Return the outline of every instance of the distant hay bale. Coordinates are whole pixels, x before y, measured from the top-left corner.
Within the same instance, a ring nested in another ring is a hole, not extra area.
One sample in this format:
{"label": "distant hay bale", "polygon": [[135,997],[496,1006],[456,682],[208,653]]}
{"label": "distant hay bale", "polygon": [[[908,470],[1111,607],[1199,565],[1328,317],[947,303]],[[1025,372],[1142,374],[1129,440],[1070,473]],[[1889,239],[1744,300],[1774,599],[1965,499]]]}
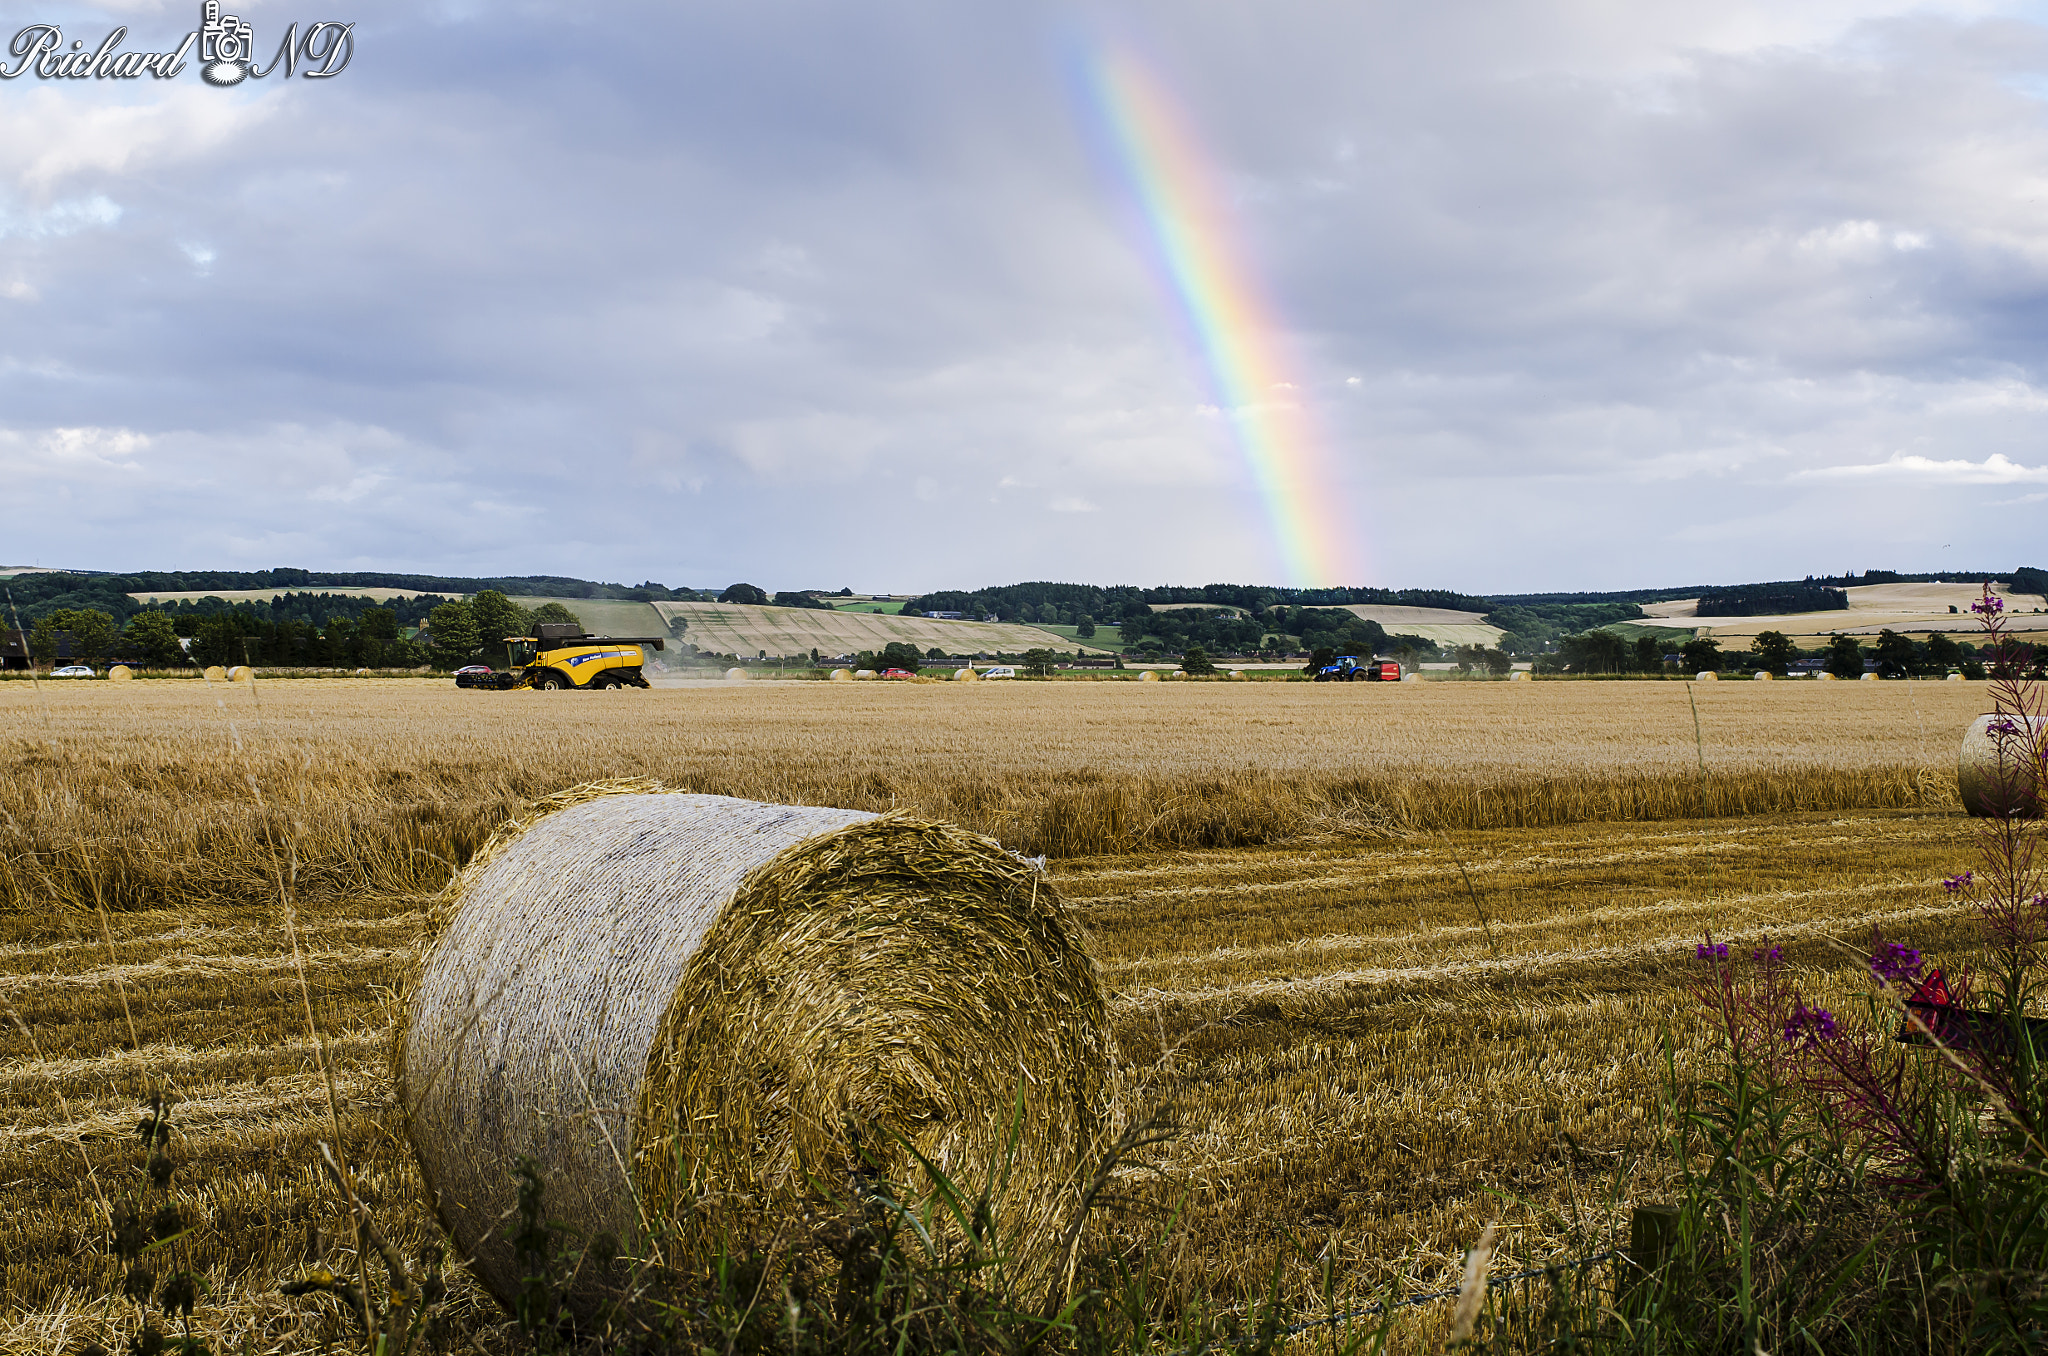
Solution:
{"label": "distant hay bale", "polygon": [[364,667],[355,669],[353,676],[358,677],[370,677],[371,673],[370,669]]}
{"label": "distant hay bale", "polygon": [[853,672],[853,679],[861,681],[866,681],[879,679],[876,671],[871,669],[861,669]]}
{"label": "distant hay bale", "polygon": [[209,683],[226,681],[227,677],[226,671],[219,666],[207,666],[203,672],[203,679]]}
{"label": "distant hay bale", "polygon": [[1695,681],[1703,682],[1718,681],[1718,672],[1714,671],[1697,671]]}
{"label": "distant hay bale", "polygon": [[1249,681],[1248,675],[1243,670],[1232,670],[1228,673],[1231,681]]}
{"label": "distant hay bale", "polygon": [[980,675],[971,667],[963,667],[955,670],[952,676],[954,681],[967,682],[979,681]]}
{"label": "distant hay bale", "polygon": [[1964,675],[1960,673],[1953,673],[1946,675],[1944,681],[1957,683],[1965,681]]}
{"label": "distant hay bale", "polygon": [[1877,673],[1871,672],[1867,672],[1861,675],[1861,681],[1871,682],[1876,681],[1880,681],[1880,677]]}
{"label": "distant hay bale", "polygon": [[1815,674],[1815,678],[1819,681],[1830,682],[1837,681],[1837,676],[1831,672],[1822,671]]}
{"label": "distant hay bale", "polygon": [[251,667],[244,665],[238,665],[227,670],[226,679],[231,682],[248,682],[253,681],[255,674]]}
{"label": "distant hay bale", "polygon": [[1775,681],[1775,675],[1768,671],[1758,671],[1753,676],[1754,681],[1765,682]]}
{"label": "distant hay bale", "polygon": [[2027,720],[1987,714],[1978,717],[1966,731],[1959,751],[1958,784],[1962,802],[1971,815],[1983,817],[2038,817],[2042,812],[2042,783],[2048,772],[2048,716]]}
{"label": "distant hay bale", "polygon": [[[589,1239],[611,1233],[632,1256],[659,1242],[665,1264],[689,1272],[720,1245],[804,1247],[823,1192],[844,1201],[882,1184],[927,1190],[904,1140],[970,1193],[1007,1170],[995,1221],[1025,1283],[1050,1293],[1068,1283],[1052,1242],[1101,1146],[1110,1109],[1113,1044],[1098,975],[1050,880],[990,839],[906,815],[765,804],[623,782],[573,788],[498,833],[456,881],[453,919],[410,974],[394,1060],[400,1098],[434,1207],[486,1286],[508,1301],[522,1281],[507,1232],[516,1226],[511,1165],[529,1156],[546,1184],[546,1213]],[[602,1297],[604,1278],[584,1276],[582,1298]]]}
{"label": "distant hay bale", "polygon": [[1170,680],[1186,680],[1189,676],[1185,670],[1174,669],[1170,671],[1166,674],[1166,678]]}
{"label": "distant hay bale", "polygon": [[1402,682],[1421,682],[1422,680],[1420,673],[1416,672],[1411,672],[1403,676]]}
{"label": "distant hay bale", "polygon": [[726,681],[746,681],[748,674],[742,667],[731,667],[726,670],[723,676]]}
{"label": "distant hay bale", "polygon": [[1139,681],[1144,682],[1155,682],[1159,681],[1159,675],[1157,671],[1151,670],[1144,670],[1139,676]]}
{"label": "distant hay bale", "polygon": [[1531,679],[1530,672],[1523,670],[1510,671],[1509,678],[1510,681],[1527,681]]}
{"label": "distant hay bale", "polygon": [[130,681],[135,676],[129,667],[117,664],[110,668],[107,674],[107,678],[112,681]]}
{"label": "distant hay bale", "polygon": [[840,682],[851,681],[854,677],[852,670],[845,668],[834,668],[829,675],[829,681]]}

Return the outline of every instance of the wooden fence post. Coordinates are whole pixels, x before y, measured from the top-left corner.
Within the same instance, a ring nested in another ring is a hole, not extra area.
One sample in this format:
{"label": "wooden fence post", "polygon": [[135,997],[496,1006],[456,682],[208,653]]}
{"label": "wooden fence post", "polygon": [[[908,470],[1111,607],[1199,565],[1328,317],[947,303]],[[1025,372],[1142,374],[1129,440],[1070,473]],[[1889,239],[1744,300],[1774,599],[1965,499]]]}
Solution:
{"label": "wooden fence post", "polygon": [[1618,1298],[1626,1298],[1645,1281],[1659,1271],[1668,1260],[1677,1243],[1680,1212],[1679,1207],[1668,1205],[1637,1205],[1632,1212],[1629,1250]]}

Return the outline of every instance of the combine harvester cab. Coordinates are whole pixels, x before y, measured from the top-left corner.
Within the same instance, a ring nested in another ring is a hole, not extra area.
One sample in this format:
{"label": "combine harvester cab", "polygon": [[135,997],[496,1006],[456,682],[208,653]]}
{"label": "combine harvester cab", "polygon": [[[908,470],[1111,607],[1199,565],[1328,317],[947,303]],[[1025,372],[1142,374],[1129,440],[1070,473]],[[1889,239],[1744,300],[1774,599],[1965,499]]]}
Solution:
{"label": "combine harvester cab", "polygon": [[535,637],[508,638],[514,672],[503,675],[514,680],[503,685],[547,690],[607,690],[630,686],[644,688],[650,686],[643,673],[646,647],[665,649],[662,637],[615,637],[584,634],[579,627],[566,624],[541,624]]}
{"label": "combine harvester cab", "polygon": [[1341,656],[1332,664],[1324,667],[1315,674],[1313,681],[1380,681],[1399,682],[1403,676],[1398,662],[1374,658],[1362,662],[1355,656]]}

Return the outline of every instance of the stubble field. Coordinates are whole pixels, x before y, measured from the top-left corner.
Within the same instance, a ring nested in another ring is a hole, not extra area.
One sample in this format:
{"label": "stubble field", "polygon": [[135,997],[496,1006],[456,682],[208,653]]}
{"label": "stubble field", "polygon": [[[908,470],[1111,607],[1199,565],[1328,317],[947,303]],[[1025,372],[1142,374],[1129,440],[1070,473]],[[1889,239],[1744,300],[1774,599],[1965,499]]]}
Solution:
{"label": "stubble field", "polygon": [[[0,1350],[71,1351],[122,1323],[106,1211],[141,1171],[133,1126],[152,1085],[175,1098],[174,1185],[199,1225],[185,1242],[209,1279],[198,1317],[232,1349],[310,1349],[338,1331],[333,1310],[275,1294],[309,1254],[340,1257],[338,1209],[314,1168],[319,1141],[339,1139],[393,1232],[410,1247],[432,1237],[384,1070],[389,993],[425,926],[428,897],[496,822],[534,797],[595,776],[649,775],[690,790],[943,814],[1040,853],[1091,936],[1113,1000],[1133,1109],[1163,1109],[1180,1131],[1125,1188],[1145,1206],[1114,1226],[1172,1292],[1230,1303],[1262,1288],[1277,1254],[1288,1294],[1305,1299],[1328,1258],[1348,1299],[1389,1284],[1436,1285],[1489,1219],[1501,1218],[1517,1260],[1582,1252],[1632,1200],[1656,1199],[1655,1116],[1665,1031],[1682,1077],[1699,1037],[1685,988],[1692,944],[1707,926],[1740,942],[1770,933],[1823,993],[1854,983],[1855,962],[1827,941],[1865,942],[1870,928],[1941,953],[1966,944],[1937,880],[1968,857],[1970,829],[1953,805],[1953,744],[1984,695],[1968,685],[1718,685],[1693,692],[1675,684],[858,686],[780,685],[604,695],[459,693],[435,684],[343,680],[210,690],[198,682],[0,689],[7,899],[0,940],[0,1175],[10,1226],[0,1238]],[[308,1031],[279,887],[293,902],[318,1037]],[[457,1318],[489,1348],[503,1319],[465,1288]],[[314,1052],[317,1037],[337,1072],[333,1109]]]}

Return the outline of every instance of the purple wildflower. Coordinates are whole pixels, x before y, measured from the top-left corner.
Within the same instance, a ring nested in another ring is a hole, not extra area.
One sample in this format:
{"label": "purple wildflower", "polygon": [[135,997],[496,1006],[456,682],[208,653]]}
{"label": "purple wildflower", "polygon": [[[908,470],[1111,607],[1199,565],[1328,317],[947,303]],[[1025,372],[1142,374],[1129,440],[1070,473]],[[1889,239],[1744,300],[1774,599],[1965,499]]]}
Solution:
{"label": "purple wildflower", "polygon": [[1831,1013],[1822,1008],[1808,1008],[1800,1001],[1783,1029],[1783,1039],[1806,1048],[1837,1039],[1839,1035],[1837,1024]]}
{"label": "purple wildflower", "polygon": [[1960,894],[1972,884],[1974,876],[1973,870],[1966,870],[1956,875],[1944,878],[1942,884],[1945,891],[1952,895]]}
{"label": "purple wildflower", "polygon": [[1870,957],[1869,964],[1874,976],[1886,985],[1894,985],[1917,979],[1923,966],[1921,951],[1896,943],[1885,943]]}
{"label": "purple wildflower", "polygon": [[1696,959],[1704,961],[1725,961],[1729,954],[1729,946],[1725,943],[1701,943],[1696,946]]}
{"label": "purple wildflower", "polygon": [[2003,611],[2003,599],[1993,595],[1988,595],[1970,605],[1972,611],[1981,614],[1996,614]]}
{"label": "purple wildflower", "polygon": [[1783,963],[1782,946],[1772,946],[1765,949],[1759,949],[1752,952],[1752,960],[1762,965],[1773,966]]}
{"label": "purple wildflower", "polygon": [[1987,733],[1995,737],[2019,736],[2022,732],[2020,725],[2009,717],[2000,716],[1991,720],[1986,727]]}

